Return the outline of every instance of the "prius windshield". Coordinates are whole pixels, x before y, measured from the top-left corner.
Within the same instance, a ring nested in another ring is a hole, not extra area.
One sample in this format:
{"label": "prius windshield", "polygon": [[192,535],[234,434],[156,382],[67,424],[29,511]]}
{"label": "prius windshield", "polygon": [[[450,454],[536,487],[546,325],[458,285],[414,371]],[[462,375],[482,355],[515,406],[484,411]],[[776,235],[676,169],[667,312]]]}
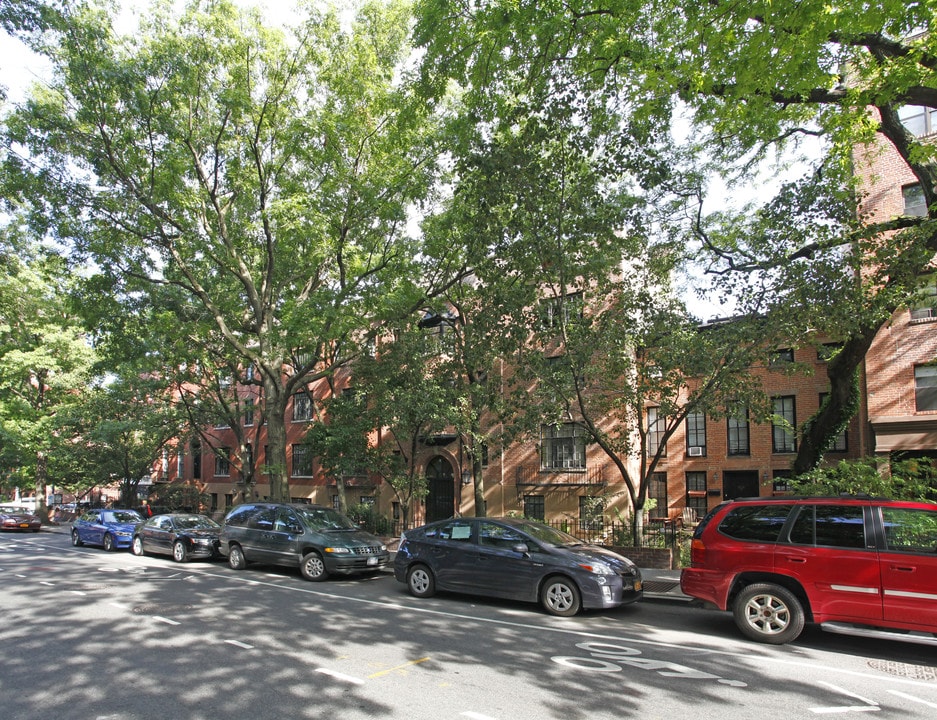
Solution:
{"label": "prius windshield", "polygon": [[516,528],[532,537],[545,545],[558,547],[583,545],[582,541],[567,533],[543,524],[530,522],[519,526]]}
{"label": "prius windshield", "polygon": [[302,508],[297,510],[307,526],[313,530],[319,531],[340,530],[355,530],[360,529],[351,520],[340,513],[329,508]]}

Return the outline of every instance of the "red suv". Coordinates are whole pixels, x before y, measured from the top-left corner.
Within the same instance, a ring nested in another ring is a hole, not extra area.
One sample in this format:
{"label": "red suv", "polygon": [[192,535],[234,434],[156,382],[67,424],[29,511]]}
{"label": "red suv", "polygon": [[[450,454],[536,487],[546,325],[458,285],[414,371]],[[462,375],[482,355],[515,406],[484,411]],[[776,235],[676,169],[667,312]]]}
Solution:
{"label": "red suv", "polygon": [[694,532],[690,566],[681,572],[681,588],[685,594],[733,612],[736,625],[750,639],[779,645],[797,639],[806,622],[819,623],[823,629],[842,633],[894,638],[937,645],[937,505],[854,496],[801,498],[797,497],[740,499],[720,504],[703,519]]}

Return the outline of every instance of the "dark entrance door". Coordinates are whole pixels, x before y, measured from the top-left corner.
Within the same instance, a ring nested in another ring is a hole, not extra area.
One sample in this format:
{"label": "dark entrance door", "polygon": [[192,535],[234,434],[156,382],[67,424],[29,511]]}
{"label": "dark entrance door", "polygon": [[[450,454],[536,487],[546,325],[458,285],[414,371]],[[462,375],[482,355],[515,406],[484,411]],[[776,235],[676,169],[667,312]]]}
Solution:
{"label": "dark entrance door", "polygon": [[743,497],[759,497],[759,483],[757,470],[750,471],[725,471],[723,474],[723,484],[724,500],[728,500]]}
{"label": "dark entrance door", "polygon": [[449,518],[454,515],[455,492],[454,487],[454,472],[451,464],[443,456],[435,456],[427,466],[426,475],[428,486],[428,494],[426,498],[426,522]]}

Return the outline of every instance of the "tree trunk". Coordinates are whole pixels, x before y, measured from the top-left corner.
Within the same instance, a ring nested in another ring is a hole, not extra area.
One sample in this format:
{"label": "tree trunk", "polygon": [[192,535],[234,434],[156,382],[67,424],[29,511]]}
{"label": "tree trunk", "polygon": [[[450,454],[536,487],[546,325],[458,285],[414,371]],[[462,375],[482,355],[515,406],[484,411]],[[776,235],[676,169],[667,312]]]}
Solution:
{"label": "tree trunk", "polygon": [[264,373],[264,382],[266,406],[267,438],[266,470],[270,479],[269,497],[272,502],[290,502],[289,473],[286,448],[286,414],[287,396],[278,382],[271,379],[273,373]]}

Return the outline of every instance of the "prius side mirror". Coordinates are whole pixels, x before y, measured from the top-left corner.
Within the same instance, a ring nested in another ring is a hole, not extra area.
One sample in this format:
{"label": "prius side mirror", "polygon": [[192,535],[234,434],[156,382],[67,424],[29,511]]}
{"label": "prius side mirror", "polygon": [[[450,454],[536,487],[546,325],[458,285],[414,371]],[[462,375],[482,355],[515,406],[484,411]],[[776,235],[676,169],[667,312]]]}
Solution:
{"label": "prius side mirror", "polygon": [[513,546],[512,549],[514,552],[525,555],[529,553],[529,548],[527,544],[523,543],[518,543]]}

